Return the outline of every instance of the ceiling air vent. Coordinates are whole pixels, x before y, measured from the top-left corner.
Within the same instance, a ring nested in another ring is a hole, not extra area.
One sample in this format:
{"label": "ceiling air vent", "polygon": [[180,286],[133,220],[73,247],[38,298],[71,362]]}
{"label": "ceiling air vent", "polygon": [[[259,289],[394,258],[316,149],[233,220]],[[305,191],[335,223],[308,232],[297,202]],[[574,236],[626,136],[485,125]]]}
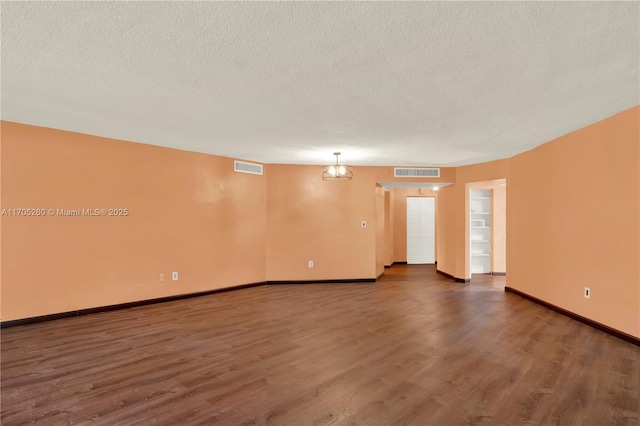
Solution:
{"label": "ceiling air vent", "polygon": [[263,165],[259,164],[245,162],[236,160],[234,163],[234,171],[236,172],[254,174],[259,175],[263,175]]}
{"label": "ceiling air vent", "polygon": [[394,177],[406,177],[411,178],[415,177],[436,178],[440,177],[440,168],[394,168]]}

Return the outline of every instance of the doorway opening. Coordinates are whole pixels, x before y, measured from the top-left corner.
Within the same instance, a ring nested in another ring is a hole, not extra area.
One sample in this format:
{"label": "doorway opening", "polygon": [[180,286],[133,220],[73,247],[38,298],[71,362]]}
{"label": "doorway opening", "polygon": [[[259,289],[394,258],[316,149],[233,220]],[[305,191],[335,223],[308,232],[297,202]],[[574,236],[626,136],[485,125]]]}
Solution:
{"label": "doorway opening", "polygon": [[506,275],[506,220],[507,186],[506,178],[491,181],[475,182],[467,184],[468,205],[467,214],[467,239],[466,244],[468,264],[467,275],[473,279],[474,275],[484,274],[499,275]]}

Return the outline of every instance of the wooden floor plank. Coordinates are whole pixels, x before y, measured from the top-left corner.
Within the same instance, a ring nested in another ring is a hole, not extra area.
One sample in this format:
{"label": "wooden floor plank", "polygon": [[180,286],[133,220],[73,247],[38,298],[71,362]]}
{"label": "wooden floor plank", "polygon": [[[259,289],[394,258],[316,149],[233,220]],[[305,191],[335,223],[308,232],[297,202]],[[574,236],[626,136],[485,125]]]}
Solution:
{"label": "wooden floor plank", "polygon": [[596,330],[503,290],[507,277],[475,276],[471,284],[458,284],[435,273],[433,266],[395,265],[376,283],[282,285],[264,286],[182,300],[4,329],[1,336],[1,421],[8,426],[29,424],[130,425],[401,425],[505,425],[528,424],[638,425],[640,405],[640,348]]}

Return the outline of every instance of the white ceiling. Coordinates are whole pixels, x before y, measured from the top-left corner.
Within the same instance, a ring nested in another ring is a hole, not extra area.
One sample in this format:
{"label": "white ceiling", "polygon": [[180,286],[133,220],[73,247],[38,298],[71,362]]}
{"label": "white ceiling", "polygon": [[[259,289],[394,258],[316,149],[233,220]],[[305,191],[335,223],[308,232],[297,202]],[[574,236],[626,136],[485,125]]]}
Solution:
{"label": "white ceiling", "polygon": [[334,150],[341,151],[344,163],[372,165],[418,165],[453,166],[509,157],[640,103],[640,2],[319,2],[2,2],[1,119],[268,163],[331,164]]}

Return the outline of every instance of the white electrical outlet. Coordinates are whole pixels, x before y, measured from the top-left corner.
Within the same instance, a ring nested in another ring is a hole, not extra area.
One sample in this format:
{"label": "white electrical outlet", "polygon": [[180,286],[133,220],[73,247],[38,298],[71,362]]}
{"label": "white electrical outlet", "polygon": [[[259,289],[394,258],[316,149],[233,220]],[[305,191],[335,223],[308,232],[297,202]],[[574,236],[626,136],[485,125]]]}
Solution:
{"label": "white electrical outlet", "polygon": [[361,226],[362,228],[366,228],[367,224],[367,222],[363,220],[362,222],[361,220]]}
{"label": "white electrical outlet", "polygon": [[172,272],[172,279],[173,281],[177,281],[178,279],[178,272]]}
{"label": "white electrical outlet", "polygon": [[164,273],[159,273],[159,282],[163,282],[164,280]]}
{"label": "white electrical outlet", "polygon": [[584,287],[584,296],[586,299],[590,299],[591,293],[590,288],[588,287]]}
{"label": "white electrical outlet", "polygon": [[308,268],[313,268],[314,266],[314,262],[313,260],[309,260],[308,263]]}

